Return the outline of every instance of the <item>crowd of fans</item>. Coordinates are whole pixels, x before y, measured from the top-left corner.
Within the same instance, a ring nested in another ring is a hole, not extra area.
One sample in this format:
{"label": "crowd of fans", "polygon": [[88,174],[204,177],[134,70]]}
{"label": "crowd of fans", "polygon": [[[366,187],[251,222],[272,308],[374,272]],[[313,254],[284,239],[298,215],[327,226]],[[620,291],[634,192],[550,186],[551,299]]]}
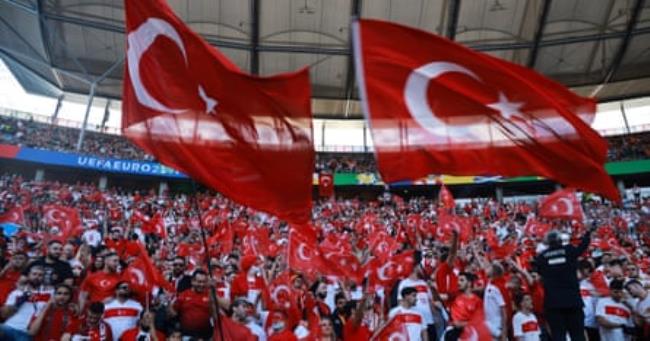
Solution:
{"label": "crowd of fans", "polygon": [[[0,116],[0,143],[5,143],[19,145],[27,147],[38,148],[60,151],[75,151],[79,130],[72,128],[3,116]],[[86,134],[82,149],[83,153],[121,159],[150,160],[154,158],[132,144],[121,136],[90,131]],[[376,163],[372,153],[317,153],[315,171],[370,173],[376,173]],[[609,161],[618,161],[650,158],[650,133],[639,133],[637,134],[625,135],[607,138],[610,145],[608,156]]]}
{"label": "crowd of fans", "polygon": [[644,133],[637,133],[628,135],[612,137],[608,139],[609,146],[608,159],[618,161],[644,159],[650,158],[650,134]]}
{"label": "crowd of fans", "polygon": [[[634,191],[632,204],[621,207],[583,196],[584,221],[539,218],[537,202],[499,203],[491,199],[476,199],[452,208],[432,199],[417,197],[405,200],[388,192],[373,201],[331,199],[315,202],[311,226],[291,226],[268,215],[244,208],[215,193],[181,194],[109,190],[100,191],[94,185],[27,181],[16,175],[3,175],[0,179],[0,223],[4,220],[4,237],[0,239],[0,287],[1,313],[0,339],[25,340],[208,340],[363,340],[390,332],[408,334],[408,340],[451,340],[471,331],[480,333],[482,324],[494,340],[538,340],[550,337],[548,327],[556,315],[547,313],[549,302],[562,300],[561,290],[548,290],[547,270],[540,260],[543,255],[561,253],[553,247],[570,247],[578,258],[575,263],[580,289],[575,298],[582,307],[585,334],[605,340],[649,340],[650,314],[650,236],[649,223],[650,201]],[[314,240],[322,258],[342,266],[288,268],[292,257],[317,254],[300,248],[287,251],[297,234],[305,240]],[[10,212],[21,212],[18,230],[9,229]],[[461,219],[466,228],[446,228],[450,217]],[[350,275],[332,275],[332,268]]]}
{"label": "crowd of fans", "polygon": [[[79,129],[38,122],[31,120],[23,120],[5,116],[0,116],[0,143],[12,144],[27,147],[65,152],[75,152],[79,134]],[[112,158],[135,160],[152,160],[153,158],[121,136],[101,133],[87,130],[82,146],[81,153]]]}

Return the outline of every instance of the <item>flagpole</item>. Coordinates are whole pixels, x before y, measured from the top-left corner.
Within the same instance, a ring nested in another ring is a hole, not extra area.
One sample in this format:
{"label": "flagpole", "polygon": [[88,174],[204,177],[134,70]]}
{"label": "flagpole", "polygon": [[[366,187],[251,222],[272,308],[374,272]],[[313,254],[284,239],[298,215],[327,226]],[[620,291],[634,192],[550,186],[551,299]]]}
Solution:
{"label": "flagpole", "polygon": [[[205,259],[207,266],[210,283],[214,281],[212,265],[210,263],[210,256],[207,241],[205,234],[205,228],[204,228],[197,196],[197,189],[196,182],[192,179],[192,186],[194,197],[194,203],[195,209],[198,215],[199,224],[201,233],[201,237],[203,244],[205,254]],[[216,328],[218,328],[220,337],[220,341],[225,340],[223,333],[220,315],[220,310],[215,286],[211,285],[208,287],[210,288],[209,293],[212,301],[214,305],[215,321]]]}

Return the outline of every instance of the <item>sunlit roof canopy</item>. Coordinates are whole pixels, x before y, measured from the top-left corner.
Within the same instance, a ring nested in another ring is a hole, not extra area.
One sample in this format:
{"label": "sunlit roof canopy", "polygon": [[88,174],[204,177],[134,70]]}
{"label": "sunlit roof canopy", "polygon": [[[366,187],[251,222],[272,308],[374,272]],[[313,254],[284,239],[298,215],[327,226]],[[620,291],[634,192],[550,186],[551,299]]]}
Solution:
{"label": "sunlit roof canopy", "polygon": [[[168,0],[176,13],[192,28],[228,56],[243,69],[254,74],[267,75],[310,66],[313,94],[317,100],[315,113],[321,116],[338,117],[360,117],[360,109],[354,100],[358,98],[350,49],[350,23],[352,17],[376,18],[405,24],[450,37],[467,46],[534,69],[573,88],[578,93],[588,95],[604,83],[597,96],[600,101],[638,97],[650,94],[650,1],[632,0],[484,0],[480,1],[438,0]],[[59,89],[68,92],[88,94],[92,81],[102,79],[96,88],[96,96],[119,99],[121,92],[125,42],[123,0],[0,0],[0,56],[11,62],[9,66],[15,73],[18,65],[38,75]]]}

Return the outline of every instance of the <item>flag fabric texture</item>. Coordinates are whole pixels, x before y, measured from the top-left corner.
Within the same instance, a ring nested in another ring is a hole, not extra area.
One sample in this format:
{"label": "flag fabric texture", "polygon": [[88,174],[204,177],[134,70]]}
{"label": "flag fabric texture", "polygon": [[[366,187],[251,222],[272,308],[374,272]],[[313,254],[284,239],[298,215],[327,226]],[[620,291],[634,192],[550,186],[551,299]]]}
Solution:
{"label": "flag fabric texture", "polygon": [[166,1],[158,0],[125,0],[127,44],[127,63],[124,76],[122,129],[125,136],[166,165],[173,167],[241,204],[272,214],[289,222],[304,223],[309,220],[311,211],[312,174],[314,167],[314,152],[312,138],[311,96],[308,69],[303,69],[296,72],[267,77],[258,77],[244,73],[221,53],[188,28],[172,11]]}
{"label": "flag fabric texture", "polygon": [[580,203],[574,189],[561,189],[549,195],[540,202],[539,215],[548,218],[554,218],[575,219],[579,221],[583,221],[584,214]]}
{"label": "flag fabric texture", "polygon": [[389,183],[422,178],[430,174],[475,175],[496,174],[506,176],[541,175],[557,182],[601,194],[612,200],[619,200],[620,195],[603,166],[606,159],[607,142],[588,125],[593,121],[597,103],[592,99],[579,97],[563,86],[542,76],[530,69],[475,51],[433,34],[396,24],[375,20],[358,20],[353,26],[354,49],[362,103],[372,134],[378,167],[383,180]]}

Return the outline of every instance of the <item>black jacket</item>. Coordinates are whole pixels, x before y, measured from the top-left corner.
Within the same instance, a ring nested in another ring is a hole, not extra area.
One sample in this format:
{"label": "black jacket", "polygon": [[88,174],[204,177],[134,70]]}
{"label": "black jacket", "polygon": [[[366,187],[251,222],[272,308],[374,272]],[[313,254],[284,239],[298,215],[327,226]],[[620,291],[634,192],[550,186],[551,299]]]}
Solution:
{"label": "black jacket", "polygon": [[582,307],[583,303],[579,289],[579,281],[577,277],[577,259],[587,248],[590,242],[590,230],[583,235],[579,246],[568,245],[557,248],[549,248],[535,258],[542,279],[545,292],[544,299],[544,305],[545,309],[554,308],[571,308]]}

